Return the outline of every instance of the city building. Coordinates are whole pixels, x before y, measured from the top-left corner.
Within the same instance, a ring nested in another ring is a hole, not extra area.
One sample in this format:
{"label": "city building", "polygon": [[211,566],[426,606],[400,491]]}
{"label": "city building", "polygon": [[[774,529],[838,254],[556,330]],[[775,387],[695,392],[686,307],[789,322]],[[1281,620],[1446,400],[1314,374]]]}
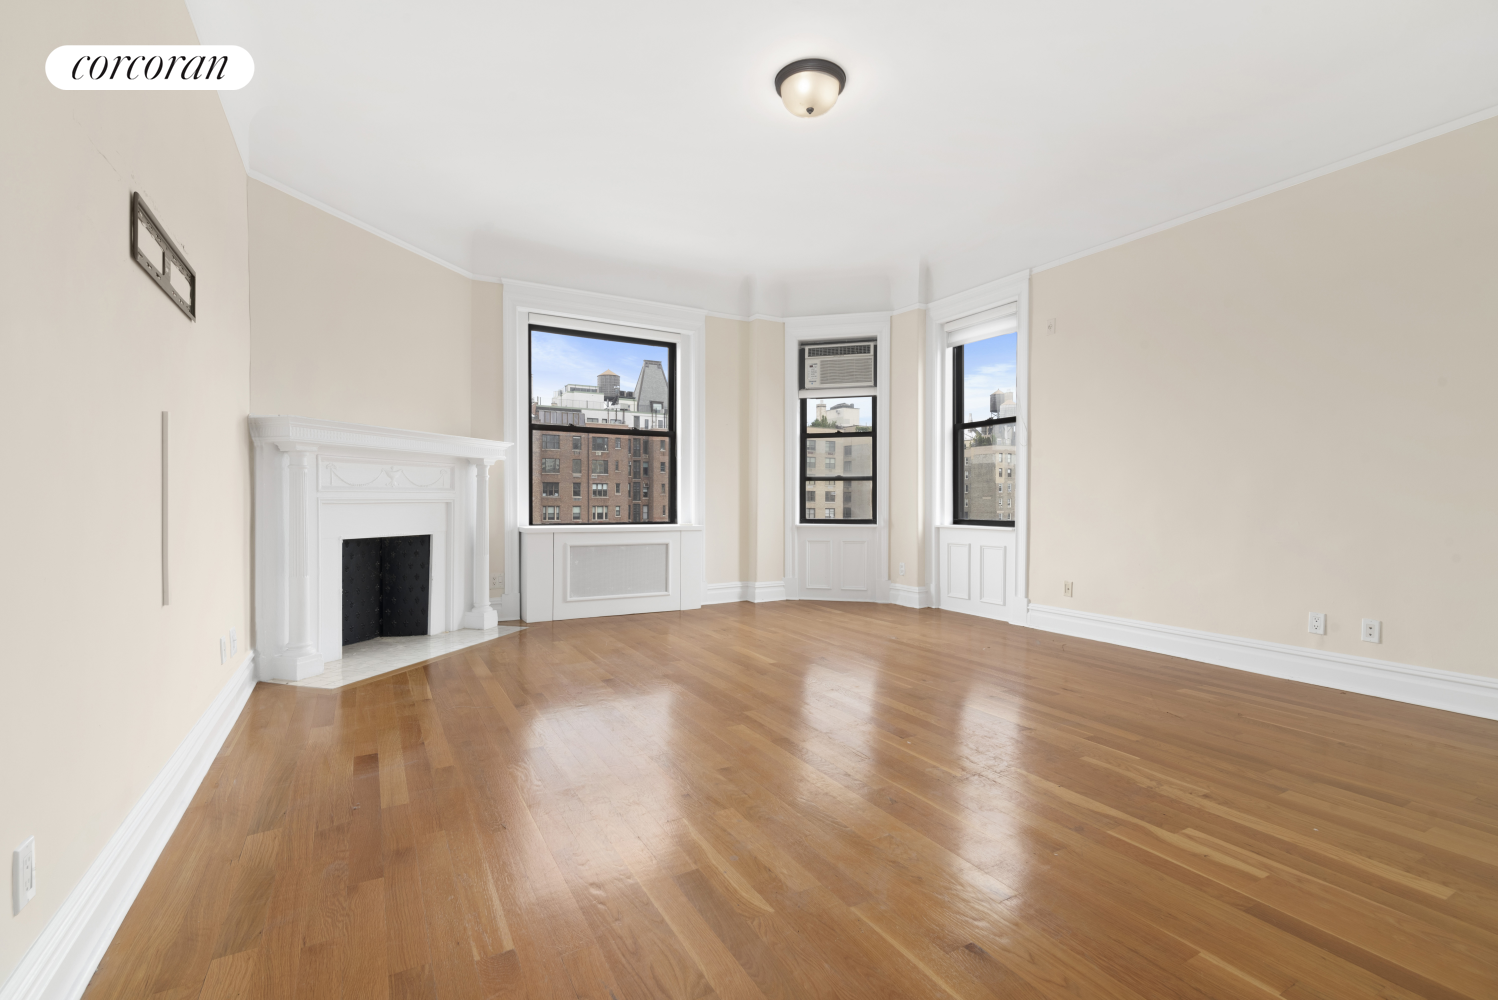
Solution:
{"label": "city building", "polygon": [[622,390],[619,376],[610,370],[600,373],[594,385],[569,384],[553,394],[552,406],[533,401],[530,407],[532,422],[559,426],[559,431],[532,430],[530,495],[532,523],[561,522],[645,523],[671,521],[671,468],[670,439],[663,435],[609,435],[606,429],[667,429],[669,399],[663,369],[658,361],[645,360],[636,387],[645,386],[645,412],[637,412],[636,390]]}

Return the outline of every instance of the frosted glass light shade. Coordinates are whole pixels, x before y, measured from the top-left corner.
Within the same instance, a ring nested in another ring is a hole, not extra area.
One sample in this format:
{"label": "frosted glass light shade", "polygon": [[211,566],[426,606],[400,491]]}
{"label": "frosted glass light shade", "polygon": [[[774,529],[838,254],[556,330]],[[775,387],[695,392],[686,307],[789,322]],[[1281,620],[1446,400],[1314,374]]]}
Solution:
{"label": "frosted glass light shade", "polygon": [[820,59],[806,59],[789,65],[782,69],[776,80],[777,89],[787,110],[799,117],[817,117],[825,113],[835,105],[843,87],[845,79],[843,72],[836,64]]}

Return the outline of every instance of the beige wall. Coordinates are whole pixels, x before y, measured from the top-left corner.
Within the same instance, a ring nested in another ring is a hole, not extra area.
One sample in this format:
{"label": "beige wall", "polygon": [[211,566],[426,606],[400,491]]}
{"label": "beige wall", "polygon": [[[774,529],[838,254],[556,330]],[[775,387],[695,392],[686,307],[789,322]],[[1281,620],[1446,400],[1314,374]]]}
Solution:
{"label": "beige wall", "polygon": [[[1032,287],[1032,602],[1456,671],[1498,676],[1489,626],[1498,602],[1498,391],[1498,120],[1490,120],[1034,276]],[[1382,619],[1384,642],[1374,646],[1357,638],[1361,617]],[[1309,611],[1327,612],[1330,633],[1322,639],[1305,631]],[[1075,581],[1075,598],[1062,597],[1063,580]]]}
{"label": "beige wall", "polygon": [[[891,317],[889,416],[888,428],[890,456],[889,499],[889,554],[888,579],[896,585],[925,587],[926,514],[924,492],[926,476],[926,408],[925,387],[926,371],[925,310],[916,308]],[[907,573],[901,578],[898,567],[904,562]]]}
{"label": "beige wall", "polygon": [[[470,431],[472,436],[498,440],[503,439],[503,335],[502,320],[503,288],[499,283],[472,281],[470,285],[471,300]],[[502,577],[504,570],[503,468],[499,463],[492,468],[489,488],[490,508],[490,574]],[[490,586],[490,597],[497,600],[503,593],[503,586]]]}
{"label": "beige wall", "polygon": [[474,290],[470,279],[255,180],[249,181],[252,341],[250,392],[251,413],[290,414],[468,436],[475,415],[470,370],[475,307],[498,314],[498,305]]}
{"label": "beige wall", "polygon": [[707,584],[735,583],[752,578],[746,575],[752,563],[752,522],[742,515],[754,508],[750,487],[753,478],[744,462],[749,451],[746,377],[750,322],[709,316],[706,320],[706,379],[709,387],[706,426],[706,580]]}
{"label": "beige wall", "polygon": [[749,416],[747,466],[753,474],[752,492],[754,507],[752,514],[753,536],[751,549],[754,560],[751,574],[742,579],[763,583],[781,583],[784,579],[785,513],[787,501],[785,475],[786,428],[785,423],[785,332],[783,323],[766,320],[754,320],[749,323],[746,376],[753,397],[746,400]]}
{"label": "beige wall", "polygon": [[707,583],[780,582],[784,579],[785,443],[784,408],[784,324],[762,320],[746,321],[707,317],[707,380],[708,384],[707,451]]}
{"label": "beige wall", "polygon": [[[0,38],[0,177],[5,178],[7,239],[0,241],[0,418],[6,428],[5,574],[0,575],[0,627],[6,638],[0,735],[0,847],[6,860],[4,912],[0,914],[0,982],[12,971],[249,649],[248,275],[245,175],[216,93],[68,93],[51,88],[41,70],[49,50],[64,43],[196,43],[193,27],[181,0],[73,3],[8,5]],[[140,190],[199,275],[199,319],[189,322],[128,255],[128,209],[131,190]],[[160,414],[172,413],[171,496],[172,605],[160,602]],[[9,911],[9,852],[33,834],[37,842],[38,894],[17,917]],[[220,666],[219,638],[238,628],[240,655]]]}

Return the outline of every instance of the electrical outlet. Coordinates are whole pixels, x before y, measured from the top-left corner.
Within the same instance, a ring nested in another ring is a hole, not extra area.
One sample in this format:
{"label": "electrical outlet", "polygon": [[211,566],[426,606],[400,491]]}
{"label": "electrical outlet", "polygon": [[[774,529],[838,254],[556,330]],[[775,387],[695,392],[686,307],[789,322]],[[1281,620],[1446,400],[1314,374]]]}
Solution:
{"label": "electrical outlet", "polygon": [[1048,334],[1054,335],[1057,331],[1057,320],[1053,318],[1048,320],[1047,319],[1046,329]]}
{"label": "electrical outlet", "polygon": [[1063,586],[1063,591],[1065,597],[1073,597],[1073,581],[1064,581]]}
{"label": "electrical outlet", "polygon": [[1312,634],[1321,635],[1326,635],[1326,617],[1325,613],[1317,612],[1310,612],[1308,618],[1308,632]]}
{"label": "electrical outlet", "polygon": [[36,869],[34,837],[30,837],[13,852],[13,914],[18,914],[36,894]]}
{"label": "electrical outlet", "polygon": [[904,577],[906,573],[905,563],[901,561],[898,565],[898,574],[900,577]]}
{"label": "electrical outlet", "polygon": [[1375,643],[1381,643],[1381,620],[1371,619],[1364,618],[1361,622],[1361,637],[1363,641]]}
{"label": "electrical outlet", "polygon": [[221,665],[226,663],[228,654],[227,643],[227,639],[220,637],[219,642],[219,652]]}
{"label": "electrical outlet", "polygon": [[490,587],[497,587],[501,586],[501,576],[498,574],[492,574],[490,580]]}
{"label": "electrical outlet", "polygon": [[237,656],[238,652],[237,630],[234,628],[229,629],[229,652],[231,656]]}

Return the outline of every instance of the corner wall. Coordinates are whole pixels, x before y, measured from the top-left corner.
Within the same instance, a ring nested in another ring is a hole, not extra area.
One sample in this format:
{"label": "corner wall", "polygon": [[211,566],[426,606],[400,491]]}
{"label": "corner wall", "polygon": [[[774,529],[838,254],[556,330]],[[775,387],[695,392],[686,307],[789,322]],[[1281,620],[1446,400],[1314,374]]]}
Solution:
{"label": "corner wall", "polygon": [[475,293],[472,280],[254,179],[249,181],[250,268],[253,327],[250,384],[250,413],[295,415],[459,435],[472,434],[474,397],[471,376],[475,308],[498,319],[498,306]]}
{"label": "corner wall", "polygon": [[[889,418],[888,425],[890,462],[889,505],[889,551],[888,580],[893,584],[912,587],[926,586],[927,543],[925,494],[927,473],[926,443],[927,431],[925,309],[912,309],[891,317]],[[902,562],[907,570],[903,577],[898,573]]]}
{"label": "corner wall", "polygon": [[[0,419],[7,428],[6,466],[16,483],[4,500],[6,535],[0,589],[6,647],[0,757],[13,765],[0,770],[0,847],[6,856],[29,835],[37,838],[38,894],[18,916],[0,915],[0,983],[8,977],[250,649],[248,381],[250,340],[245,172],[215,92],[62,92],[50,86],[41,68],[54,46],[77,42],[195,44],[193,24],[180,0],[79,3],[9,5],[0,41],[0,171],[11,194],[0,264]],[[132,260],[128,246],[130,192],[139,190],[199,275],[199,318],[189,321]],[[171,605],[161,604],[161,417],[171,412],[170,495]],[[218,640],[237,628],[239,653],[220,665]]]}
{"label": "corner wall", "polygon": [[707,377],[709,398],[707,424],[707,584],[784,584],[784,324],[775,321],[726,319],[707,317]]}
{"label": "corner wall", "polygon": [[[1498,344],[1498,120],[1488,120],[1034,276],[1032,287],[1032,534],[1030,600],[1041,604],[1497,678],[1498,661],[1486,627],[1498,602],[1498,462],[1498,394],[1493,390]],[[1359,641],[1363,617],[1383,620],[1382,644]],[[1329,635],[1307,634],[1309,611],[1327,612]],[[1063,597],[1064,580],[1075,581],[1075,598]]]}

